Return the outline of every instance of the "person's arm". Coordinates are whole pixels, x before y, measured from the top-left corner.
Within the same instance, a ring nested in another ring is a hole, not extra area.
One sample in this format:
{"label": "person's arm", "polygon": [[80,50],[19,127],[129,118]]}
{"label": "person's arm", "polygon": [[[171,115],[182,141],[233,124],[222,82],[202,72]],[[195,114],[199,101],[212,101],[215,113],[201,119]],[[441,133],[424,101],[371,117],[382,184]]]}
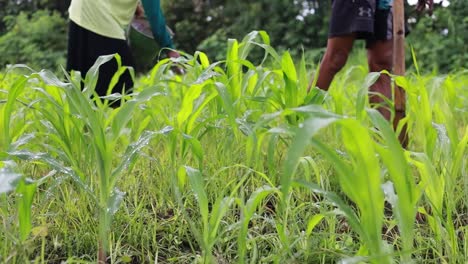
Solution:
{"label": "person's arm", "polygon": [[173,49],[174,47],[171,37],[169,33],[166,28],[166,23],[160,4],[160,0],[141,0],[146,16],[151,26],[152,31],[156,41],[157,41],[162,48],[168,48]]}
{"label": "person's arm", "polygon": [[429,14],[432,14],[434,4],[434,0],[418,0],[418,2],[416,6],[416,8],[419,12],[423,12],[427,7]]}

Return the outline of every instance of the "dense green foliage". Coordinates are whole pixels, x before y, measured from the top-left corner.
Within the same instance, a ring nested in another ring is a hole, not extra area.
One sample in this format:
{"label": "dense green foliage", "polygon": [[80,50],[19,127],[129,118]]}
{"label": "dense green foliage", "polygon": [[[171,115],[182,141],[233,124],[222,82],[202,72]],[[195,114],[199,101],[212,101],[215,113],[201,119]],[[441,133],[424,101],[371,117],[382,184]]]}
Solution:
{"label": "dense green foliage", "polygon": [[29,13],[33,13],[40,10],[53,10],[57,11],[63,15],[61,16],[65,16],[69,5],[71,0],[16,0],[12,1],[8,0],[0,0],[0,35],[4,33],[9,30],[6,23],[5,24],[4,18],[10,16],[16,16],[23,12]]}
{"label": "dense green foliage", "polygon": [[271,2],[266,0],[254,1],[202,1],[201,5],[197,10],[197,6],[191,5],[192,0],[179,0],[166,3],[166,12],[169,23],[175,26],[176,33],[181,35],[177,39],[180,49],[190,51],[201,50],[205,52],[211,57],[219,59],[225,56],[224,42],[228,38],[242,38],[246,33],[256,30],[266,30],[271,37],[271,44],[276,48],[284,50],[290,49],[294,55],[301,54],[302,48],[311,49],[324,47],[326,44],[330,6],[329,1],[295,0],[297,1],[283,0]]}
{"label": "dense green foliage", "polygon": [[8,30],[6,34],[0,36],[0,65],[4,66],[8,64],[27,64],[35,69],[47,68],[56,71],[60,70],[60,65],[64,66],[67,45],[66,38],[66,20],[57,13],[41,10],[31,14],[21,13],[15,17],[11,16],[4,18]]}
{"label": "dense green foliage", "polygon": [[427,17],[421,20],[415,27],[409,38],[409,43],[413,45],[415,51],[421,68],[427,71],[433,70],[446,72],[461,68],[468,69],[468,35],[466,32],[468,28],[468,1],[462,0],[452,0],[448,8],[437,8],[432,18]]}
{"label": "dense green foliage", "polygon": [[[111,108],[107,100],[92,96],[96,82],[96,67],[85,78],[85,90],[81,91],[81,77],[74,72],[64,83],[48,71],[32,72],[20,68],[4,74],[0,81],[0,261],[14,263],[33,261],[37,263],[81,263],[96,262],[97,249],[106,249],[111,263],[335,263],[342,260],[346,263],[411,263],[461,263],[468,258],[468,187],[468,78],[465,70],[447,75],[412,75],[394,78],[407,92],[407,125],[411,143],[406,150],[401,147],[391,126],[368,103],[368,90],[380,73],[368,73],[361,56],[338,76],[327,94],[318,90],[307,91],[310,73],[304,60],[294,61],[288,52],[277,53],[270,45],[269,37],[263,32],[253,32],[240,42],[230,39],[224,61],[211,63],[203,52],[177,60],[187,73],[181,77],[170,72],[174,61],[163,60],[138,81],[134,94],[125,96],[121,107]],[[254,64],[246,59],[253,47],[260,44],[270,59],[268,65]],[[111,58],[106,57],[97,62],[96,66]]]}

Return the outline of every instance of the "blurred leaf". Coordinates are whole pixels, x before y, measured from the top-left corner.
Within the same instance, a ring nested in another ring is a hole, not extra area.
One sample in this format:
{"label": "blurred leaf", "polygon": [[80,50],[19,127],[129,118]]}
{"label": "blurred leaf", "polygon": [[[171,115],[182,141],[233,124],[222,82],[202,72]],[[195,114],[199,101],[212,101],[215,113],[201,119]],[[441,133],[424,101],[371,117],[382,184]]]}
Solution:
{"label": "blurred leaf", "polygon": [[290,185],[298,163],[300,158],[303,154],[307,146],[310,145],[310,139],[320,130],[341,119],[339,116],[329,114],[327,111],[311,107],[312,109],[316,109],[321,116],[317,116],[313,115],[309,118],[304,121],[304,123],[300,124],[299,128],[293,141],[289,148],[286,161],[281,175],[281,189],[284,199],[288,194]]}
{"label": "blurred leaf", "polygon": [[119,189],[115,188],[110,196],[107,207],[107,211],[108,211],[110,215],[114,215],[118,210],[123,199],[125,195],[125,193],[120,191]]}
{"label": "blurred leaf", "polygon": [[309,221],[307,226],[306,235],[309,236],[313,233],[312,232],[316,226],[320,223],[325,216],[321,214],[316,214],[318,215],[314,215]]}
{"label": "blurred leaf", "polygon": [[1,165],[0,172],[0,194],[9,192],[14,190],[17,186],[18,182],[22,175],[18,173],[17,173],[12,169],[16,167],[12,161],[1,161],[0,164]]}
{"label": "blurred leaf", "polygon": [[204,181],[201,174],[199,170],[192,168],[188,166],[185,166],[186,172],[188,176],[189,181],[195,196],[198,202],[201,215],[204,225],[204,226],[208,226],[209,211],[208,208],[208,198],[207,198],[204,186]]}
{"label": "blurred leaf", "polygon": [[32,228],[31,233],[33,236],[38,237],[44,238],[48,236],[49,232],[48,227],[45,225],[41,226],[39,226]]}

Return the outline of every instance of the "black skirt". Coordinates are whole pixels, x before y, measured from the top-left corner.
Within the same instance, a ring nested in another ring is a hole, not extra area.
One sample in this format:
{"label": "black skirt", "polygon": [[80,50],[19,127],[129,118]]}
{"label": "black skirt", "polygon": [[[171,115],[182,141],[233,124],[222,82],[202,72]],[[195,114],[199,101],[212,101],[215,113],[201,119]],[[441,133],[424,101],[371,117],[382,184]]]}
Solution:
{"label": "black skirt", "polygon": [[[99,56],[114,54],[119,54],[122,61],[122,65],[127,66],[134,67],[134,61],[129,47],[125,40],[111,38],[99,35],[84,28],[70,20],[69,31],[67,65],[67,71],[75,70],[80,71],[83,77],[93,65]],[[114,59],[100,66],[98,79],[96,87],[96,92],[101,96],[105,96],[112,78],[118,69],[117,61]],[[126,93],[133,88],[133,80],[128,69],[120,77],[119,81],[112,91],[112,93],[121,93],[125,89]]]}

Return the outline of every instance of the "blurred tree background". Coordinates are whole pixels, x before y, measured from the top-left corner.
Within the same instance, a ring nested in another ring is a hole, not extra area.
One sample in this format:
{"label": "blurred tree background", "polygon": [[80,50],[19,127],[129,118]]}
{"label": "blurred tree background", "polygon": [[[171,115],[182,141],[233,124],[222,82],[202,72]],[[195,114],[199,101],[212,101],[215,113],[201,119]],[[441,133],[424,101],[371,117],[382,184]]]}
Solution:
{"label": "blurred tree background", "polygon": [[[300,56],[304,51],[310,63],[318,63],[326,44],[331,0],[258,0],[254,1],[238,0],[163,0],[162,2],[168,24],[176,33],[175,39],[176,47],[190,54],[197,50],[205,51],[213,61],[224,58],[227,38],[241,38],[253,30],[264,30],[269,33],[273,48],[280,50],[288,50],[296,56]],[[28,64],[36,69],[45,68],[58,70],[65,62],[67,39],[67,10],[71,0],[0,0],[0,64],[1,69],[7,64],[20,63]],[[411,31],[407,43],[414,48],[420,68],[426,71],[436,70],[447,73],[453,69],[468,68],[468,0],[435,0],[436,6],[432,16],[418,14],[407,4],[407,16]],[[411,68],[411,55],[407,60]],[[364,47],[361,43],[357,47]],[[153,54],[158,54],[157,49]],[[148,68],[143,66],[138,69]]]}

